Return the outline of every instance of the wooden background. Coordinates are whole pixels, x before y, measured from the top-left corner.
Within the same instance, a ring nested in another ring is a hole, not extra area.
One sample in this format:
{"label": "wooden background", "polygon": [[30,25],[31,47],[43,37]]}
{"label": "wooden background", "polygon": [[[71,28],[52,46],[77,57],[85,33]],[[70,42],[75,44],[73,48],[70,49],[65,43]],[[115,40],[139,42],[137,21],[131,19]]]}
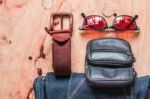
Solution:
{"label": "wooden background", "polygon": [[[115,12],[119,15],[125,14],[126,15],[132,15],[138,14],[139,16],[137,23],[141,30],[140,34],[136,35],[133,31],[112,32],[92,31],[83,31],[77,30],[81,24],[83,19],[81,18],[80,13],[84,11],[87,15],[96,14],[101,15],[102,9],[106,0],[54,0],[52,8],[47,10],[42,8],[42,0],[0,0],[1,4],[0,5],[0,87],[1,85],[0,92],[0,99],[26,99],[29,90],[32,86],[32,83],[35,77],[37,77],[36,70],[37,67],[41,67],[43,71],[43,76],[47,72],[52,71],[51,62],[51,37],[45,32],[44,27],[49,25],[50,14],[53,12],[72,12],[74,16],[74,28],[72,40],[72,72],[84,72],[85,47],[88,41],[95,38],[110,37],[114,37],[123,38],[127,40],[131,43],[137,61],[135,64],[136,71],[138,72],[138,76],[146,75],[150,75],[150,8],[149,3],[150,5],[150,0],[113,0],[113,8]],[[40,54],[40,50],[43,46],[43,53],[45,54],[45,58],[40,57],[34,65],[34,62]],[[106,19],[110,26],[113,21],[114,17],[106,18]],[[29,97],[32,99],[35,99],[33,94]],[[31,61],[28,57],[32,57]]]}

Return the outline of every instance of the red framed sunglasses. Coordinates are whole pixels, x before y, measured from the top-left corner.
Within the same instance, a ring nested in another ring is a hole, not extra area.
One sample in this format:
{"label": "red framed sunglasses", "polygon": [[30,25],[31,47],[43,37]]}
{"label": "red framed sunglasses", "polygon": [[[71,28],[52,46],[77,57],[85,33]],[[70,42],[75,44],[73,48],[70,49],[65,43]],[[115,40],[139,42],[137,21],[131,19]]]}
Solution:
{"label": "red framed sunglasses", "polygon": [[139,30],[141,29],[137,26],[135,21],[138,17],[138,15],[136,15],[133,17],[128,15],[124,15],[116,16],[113,22],[113,25],[112,26],[108,26],[106,21],[104,17],[97,15],[93,15],[87,16],[83,13],[81,13],[81,17],[82,16],[84,20],[82,26],[78,29],[83,30],[89,30],[94,29],[98,30],[109,29],[109,28],[117,30]]}

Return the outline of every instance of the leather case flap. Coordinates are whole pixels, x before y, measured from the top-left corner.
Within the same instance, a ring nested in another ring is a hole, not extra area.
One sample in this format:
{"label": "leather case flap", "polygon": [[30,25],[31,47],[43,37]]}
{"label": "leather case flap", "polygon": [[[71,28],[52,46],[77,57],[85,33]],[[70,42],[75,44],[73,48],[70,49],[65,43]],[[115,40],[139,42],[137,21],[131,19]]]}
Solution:
{"label": "leather case flap", "polygon": [[117,49],[120,49],[128,51],[131,51],[131,47],[129,43],[126,41],[121,39],[111,38],[106,38],[102,39],[92,40],[90,43],[89,41],[91,50],[96,49],[115,49],[113,50]]}
{"label": "leather case flap", "polygon": [[87,58],[88,62],[94,65],[105,65],[103,64],[107,65],[122,66],[128,66],[132,65],[133,61],[134,61],[134,57],[131,50],[130,45],[126,42],[122,40],[116,39],[101,39],[99,40],[95,40],[90,42],[87,47]]}

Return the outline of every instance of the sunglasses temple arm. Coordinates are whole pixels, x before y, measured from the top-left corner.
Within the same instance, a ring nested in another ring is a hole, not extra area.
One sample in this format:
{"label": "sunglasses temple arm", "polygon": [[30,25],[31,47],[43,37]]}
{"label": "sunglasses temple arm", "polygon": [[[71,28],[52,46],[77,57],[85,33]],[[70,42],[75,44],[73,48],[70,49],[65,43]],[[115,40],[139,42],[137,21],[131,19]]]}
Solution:
{"label": "sunglasses temple arm", "polygon": [[81,15],[84,19],[86,25],[87,22],[87,18],[85,14],[83,13],[81,13]]}
{"label": "sunglasses temple arm", "polygon": [[83,13],[81,13],[81,16],[86,20],[87,20],[86,15]]}
{"label": "sunglasses temple arm", "polygon": [[136,21],[135,20],[138,18],[138,15],[135,15],[132,20],[127,26],[128,29],[132,23]]}

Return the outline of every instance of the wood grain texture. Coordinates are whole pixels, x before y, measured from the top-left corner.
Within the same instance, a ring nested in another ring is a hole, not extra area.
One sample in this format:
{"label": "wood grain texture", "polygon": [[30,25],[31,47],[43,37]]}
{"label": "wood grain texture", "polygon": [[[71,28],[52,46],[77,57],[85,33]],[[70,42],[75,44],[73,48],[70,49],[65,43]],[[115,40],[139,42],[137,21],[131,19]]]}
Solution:
{"label": "wood grain texture", "polygon": [[[2,2],[0,5],[0,79],[1,77],[0,84],[1,85],[0,92],[0,99],[26,99],[29,90],[32,86],[33,80],[37,76],[36,72],[36,68],[40,67],[43,71],[43,75],[52,70],[51,61],[52,60],[51,55],[51,42],[52,44],[51,38],[44,30],[45,26],[49,26],[50,13],[55,12],[72,12],[74,16],[74,27],[72,41],[72,72],[84,72],[84,65],[86,46],[87,42],[92,39],[106,37],[115,37],[122,38],[127,40],[131,43],[137,62],[136,61],[135,66],[138,76],[146,75],[150,75],[150,32],[150,8],[149,3],[150,5],[150,0],[113,0],[115,12],[119,15],[125,14],[128,15],[133,15],[138,14],[139,16],[137,23],[141,29],[141,33],[137,36],[133,31],[111,32],[97,31],[83,31],[77,30],[82,23],[82,19],[80,15],[81,12],[85,12],[87,15],[96,14],[101,15],[101,11],[104,6],[105,0],[54,0],[54,3],[51,9],[46,10],[42,8],[42,0],[2,0]],[[111,25],[114,18],[106,18],[109,25]],[[45,58],[38,58],[42,54],[45,54]],[[33,60],[28,60],[29,56],[31,56]],[[31,95],[31,99],[34,99],[34,95]],[[33,62],[37,59],[36,63]],[[40,54],[40,49],[42,52]]]}

